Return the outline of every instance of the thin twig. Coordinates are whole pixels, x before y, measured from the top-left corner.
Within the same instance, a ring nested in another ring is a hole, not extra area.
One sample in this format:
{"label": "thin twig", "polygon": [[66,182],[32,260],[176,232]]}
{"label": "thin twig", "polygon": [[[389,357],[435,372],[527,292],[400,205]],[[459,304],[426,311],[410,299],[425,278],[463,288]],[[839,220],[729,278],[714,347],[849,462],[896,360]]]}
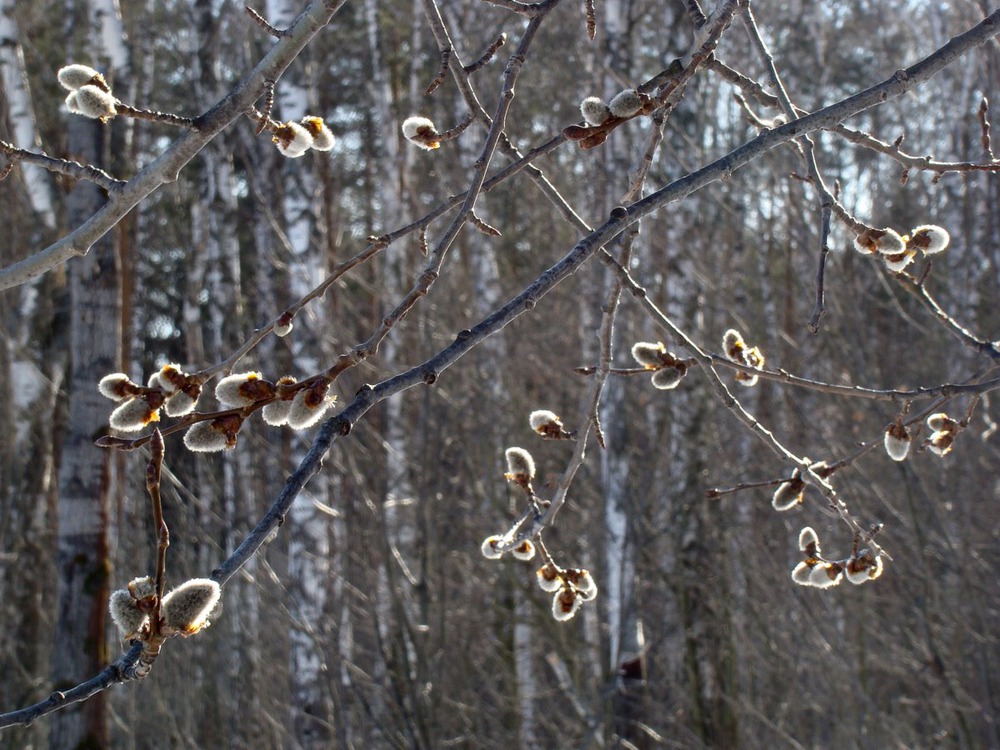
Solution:
{"label": "thin twig", "polygon": [[447,49],[441,50],[439,68],[437,75],[428,86],[425,91],[425,95],[429,95],[436,91],[444,81],[448,72],[452,49]]}
{"label": "thin twig", "polygon": [[116,100],[115,108],[118,114],[136,119],[167,124],[172,126],[190,129],[196,129],[195,119],[188,117],[184,117],[169,113],[139,109]]}
{"label": "thin twig", "polygon": [[111,194],[127,184],[125,181],[114,178],[99,168],[89,165],[84,165],[77,162],[52,157],[42,152],[35,152],[24,150],[4,141],[0,141],[0,149],[14,160],[39,166],[49,171],[71,177],[78,180],[85,180],[93,183],[103,188]]}
{"label": "thin twig", "polygon": [[593,41],[596,36],[597,26],[595,0],[585,0],[586,27],[589,40]]}
{"label": "thin twig", "polygon": [[507,37],[507,33],[501,33],[497,38],[476,61],[463,67],[466,74],[470,74],[474,73],[489,63],[493,58],[498,50],[506,43]]}
{"label": "thin twig", "polygon": [[169,531],[163,515],[160,491],[161,471],[164,455],[164,442],[159,429],[154,428],[150,445],[151,456],[146,471],[146,487],[151,499],[154,525],[154,529],[158,535],[155,576],[156,601],[150,620],[150,638],[158,638],[160,631],[160,607],[164,591],[166,554],[169,543]]}
{"label": "thin twig", "polygon": [[272,25],[261,15],[255,10],[246,4],[245,10],[252,20],[256,23],[269,34],[279,39],[285,36],[289,30],[280,30]]}
{"label": "thin twig", "polygon": [[987,97],[983,96],[978,113],[981,127],[981,140],[984,151],[991,162],[997,161],[992,149],[991,138],[991,125],[989,119],[989,101]]}

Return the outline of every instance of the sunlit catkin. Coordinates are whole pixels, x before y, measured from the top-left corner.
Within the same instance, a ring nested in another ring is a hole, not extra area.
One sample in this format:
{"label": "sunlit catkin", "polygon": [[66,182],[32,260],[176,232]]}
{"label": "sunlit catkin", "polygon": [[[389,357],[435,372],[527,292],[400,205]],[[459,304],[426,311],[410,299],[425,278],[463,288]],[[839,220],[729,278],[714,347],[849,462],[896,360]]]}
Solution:
{"label": "sunlit catkin", "polygon": [[161,617],[163,624],[169,631],[174,631],[186,635],[191,635],[208,625],[208,618],[219,602],[221,591],[219,584],[210,579],[190,579],[164,596],[161,606]]}

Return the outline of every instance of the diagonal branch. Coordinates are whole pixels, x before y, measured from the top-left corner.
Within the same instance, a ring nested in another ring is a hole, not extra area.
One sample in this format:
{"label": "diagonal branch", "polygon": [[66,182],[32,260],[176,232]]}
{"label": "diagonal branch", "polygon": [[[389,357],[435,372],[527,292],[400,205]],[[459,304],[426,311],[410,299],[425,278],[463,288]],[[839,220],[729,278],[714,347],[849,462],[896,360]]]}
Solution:
{"label": "diagonal branch", "polygon": [[0,291],[23,284],[66,262],[72,257],[86,255],[92,246],[120,222],[136,205],[163,185],[176,180],[180,171],[208,143],[232,124],[239,116],[248,111],[264,90],[266,81],[275,81],[321,28],[327,25],[344,0],[312,0],[309,6],[248,75],[223,99],[195,120],[196,129],[181,136],[160,156],[141,170],[124,185],[116,186],[106,203],[89,219],[69,234],[48,247],[0,270]]}

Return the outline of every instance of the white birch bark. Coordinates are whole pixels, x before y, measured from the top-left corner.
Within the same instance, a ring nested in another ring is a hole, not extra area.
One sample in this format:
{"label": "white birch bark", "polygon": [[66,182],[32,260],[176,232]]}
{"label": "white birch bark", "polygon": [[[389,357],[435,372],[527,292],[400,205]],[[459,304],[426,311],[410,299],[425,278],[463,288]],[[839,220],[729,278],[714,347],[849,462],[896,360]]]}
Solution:
{"label": "white birch bark", "polygon": [[[319,509],[331,506],[328,479],[318,477],[292,507],[289,514],[292,530],[289,541],[289,574],[293,582],[294,600],[290,605],[295,625],[291,633],[291,677],[293,696],[293,725],[296,739],[303,748],[328,746],[330,740],[322,726],[333,718],[324,687],[324,655],[315,630],[326,616],[331,578],[337,578],[331,565],[330,531],[331,517]],[[296,299],[304,295],[322,279],[325,265],[311,240],[315,218],[313,197],[306,193],[303,186],[314,182],[309,178],[314,160],[330,157],[324,152],[309,152],[299,160],[282,159],[282,226],[287,242],[290,298]],[[323,338],[319,333],[325,329],[322,308],[314,305],[297,320],[292,340],[294,365],[299,375],[312,374],[320,368],[319,353]],[[293,67],[277,84],[273,117],[285,121],[297,121],[311,112],[311,97],[300,67]],[[271,0],[267,5],[268,19],[279,28],[287,28],[302,9],[302,4],[288,0]],[[309,328],[318,333],[310,337]]]}
{"label": "white birch bark", "polygon": [[[34,112],[16,20],[14,0],[1,0],[0,5],[0,77],[8,107],[8,114],[15,147],[34,151],[40,146],[35,123]],[[33,209],[46,227],[51,228],[55,226],[55,215],[52,186],[48,173],[43,168],[23,163],[20,167],[29,201]]]}

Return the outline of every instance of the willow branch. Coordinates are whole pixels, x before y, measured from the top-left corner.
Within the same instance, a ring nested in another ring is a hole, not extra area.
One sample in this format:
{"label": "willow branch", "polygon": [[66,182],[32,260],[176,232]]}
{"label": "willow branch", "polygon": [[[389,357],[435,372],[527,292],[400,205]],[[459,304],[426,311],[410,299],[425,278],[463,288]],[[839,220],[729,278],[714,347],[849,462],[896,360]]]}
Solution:
{"label": "willow branch", "polygon": [[19,148],[5,141],[0,141],[0,149],[14,160],[39,166],[51,172],[61,174],[79,180],[83,180],[91,182],[111,193],[124,186],[126,182],[113,177],[97,167],[81,164],[77,162],[53,157],[43,152],[34,152]]}
{"label": "willow branch", "polygon": [[162,186],[177,179],[179,172],[209,142],[222,132],[251,107],[265,89],[265,81],[277,79],[320,29],[327,25],[344,0],[314,0],[250,73],[224,98],[194,121],[196,129],[184,133],[162,154],[123,185],[117,185],[110,191],[107,202],[90,218],[69,234],[46,248],[0,270],[0,290],[23,284],[66,262],[72,257],[86,255],[92,246],[120,222],[123,217],[139,203]]}

